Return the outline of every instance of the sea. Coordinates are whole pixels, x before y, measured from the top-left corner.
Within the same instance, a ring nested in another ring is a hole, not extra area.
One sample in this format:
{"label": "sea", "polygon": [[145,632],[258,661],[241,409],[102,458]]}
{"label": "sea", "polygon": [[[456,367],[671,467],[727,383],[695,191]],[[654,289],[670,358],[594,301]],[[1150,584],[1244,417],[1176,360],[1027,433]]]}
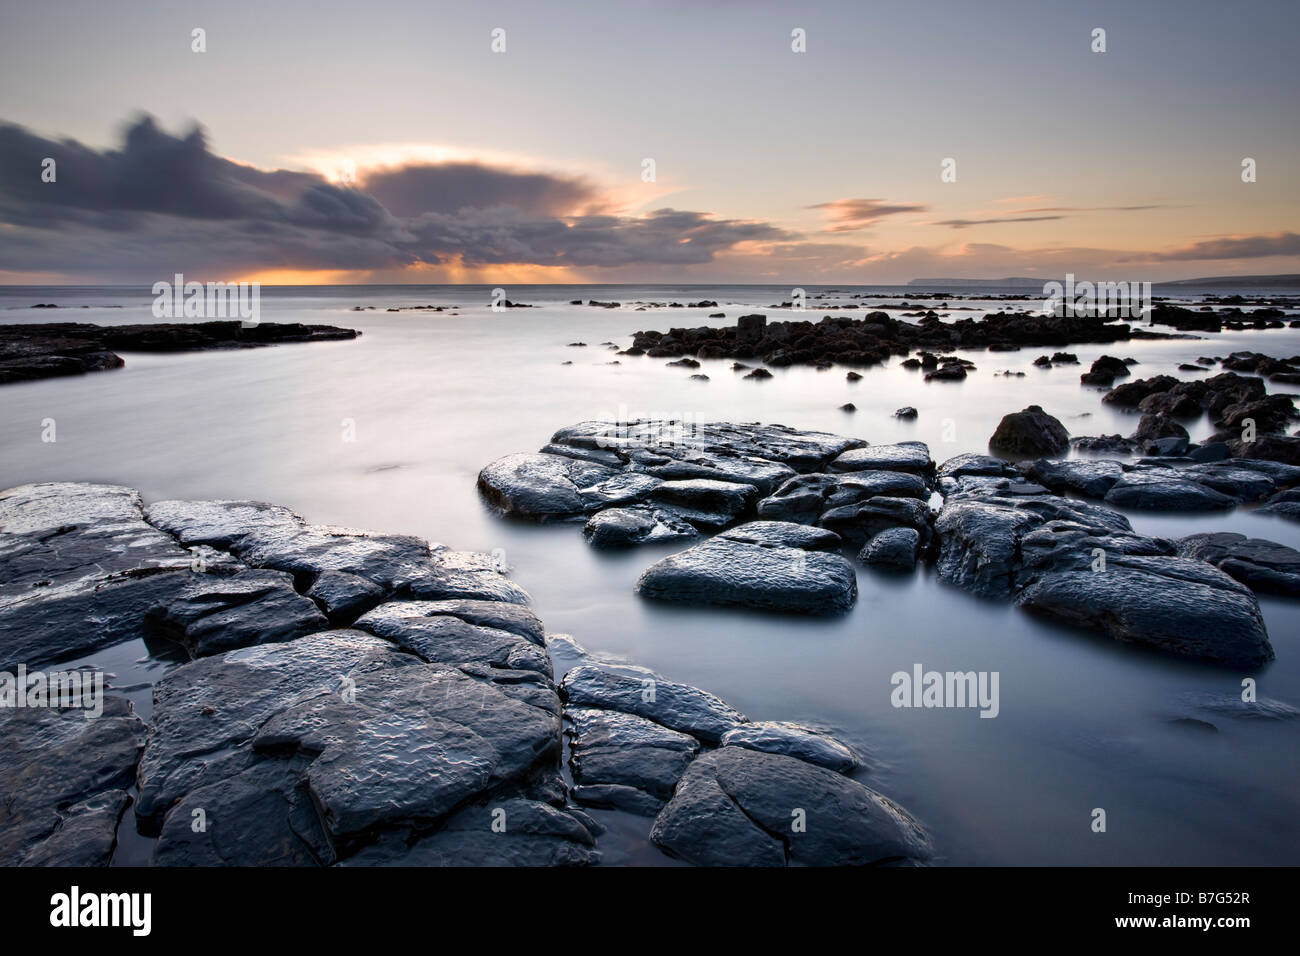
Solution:
{"label": "sea", "polygon": [[[633,662],[722,696],[753,719],[805,722],[836,734],[865,755],[859,780],[910,809],[934,834],[939,865],[1295,865],[1300,841],[1300,721],[1210,716],[1205,702],[1238,700],[1244,677],[1256,680],[1259,696],[1300,708],[1300,603],[1270,596],[1260,601],[1278,659],[1250,674],[1184,661],[1050,623],[941,583],[928,568],[900,578],[858,566],[858,604],[843,616],[813,618],[649,603],[633,591],[639,573],[680,544],[601,553],[585,545],[580,524],[506,521],[484,504],[475,487],[478,470],[501,455],[538,450],[558,428],[585,420],[649,418],[775,423],[854,436],[875,443],[924,440],[936,460],[983,451],[1002,415],[1038,403],[1076,435],[1129,434],[1135,415],[1101,403],[1102,390],[1081,385],[1078,374],[1103,352],[1137,360],[1134,377],[1179,373],[1177,365],[1246,349],[1281,357],[1300,353],[1300,328],[1068,347],[1082,366],[1033,367],[1043,348],[1004,353],[960,352],[977,366],[964,382],[928,382],[895,359],[849,383],[844,369],[780,368],[769,381],[745,380],[727,360],[703,361],[699,370],[668,367],[665,359],[616,355],[638,330],[733,324],[739,314],[761,312],[774,320],[844,314],[933,292],[948,296],[908,300],[952,320],[1026,306],[1024,287],[806,286],[807,311],[791,312],[789,286],[506,286],[507,299],[533,307],[494,311],[490,286],[365,286],[263,287],[260,321],[326,324],[359,329],[357,340],[202,353],[124,354],[124,369],[0,387],[0,489],[35,481],[101,481],[137,487],[146,499],[259,499],[288,506],[314,522],[417,535],[460,549],[499,552],[551,632],[567,634],[594,653]],[[0,287],[0,323],[64,321],[118,324],[153,322],[149,287]],[[994,720],[973,709],[895,708],[891,674],[923,670],[998,672],[1001,704]],[[1137,532],[1168,537],[1225,529],[1300,547],[1300,526],[1242,509],[1226,515],[1128,514]],[[101,668],[148,720],[153,683],[178,661],[150,657],[141,642],[130,642],[74,662]],[[650,820],[602,810],[605,862],[652,865],[670,862],[646,841]],[[150,841],[132,834],[128,812],[115,863],[147,862]],[[1205,419],[1188,427],[1195,441],[1213,430]],[[620,303],[616,309],[569,304],[574,300]],[[914,421],[892,416],[903,405],[919,410]],[[42,441],[47,419],[56,422],[56,442]],[[1104,833],[1093,828],[1097,808],[1107,811]],[[1217,730],[1176,720],[1185,715],[1213,723]],[[1183,288],[1174,301],[1196,299],[1197,290]],[[671,308],[707,299],[717,306]]]}

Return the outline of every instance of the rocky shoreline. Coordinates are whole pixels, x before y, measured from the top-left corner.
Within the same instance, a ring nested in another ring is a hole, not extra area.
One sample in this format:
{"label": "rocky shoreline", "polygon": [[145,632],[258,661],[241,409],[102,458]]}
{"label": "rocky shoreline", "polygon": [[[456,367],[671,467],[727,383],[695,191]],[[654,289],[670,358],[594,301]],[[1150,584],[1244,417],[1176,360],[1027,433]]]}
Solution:
{"label": "rocky shoreline", "polygon": [[[871,446],[863,440],[769,425],[640,421],[631,423],[587,422],[561,429],[537,454],[513,455],[487,465],[479,475],[480,492],[505,515],[537,520],[582,521],[587,541],[598,548],[678,541],[690,547],[650,564],[636,585],[643,598],[811,614],[842,613],[856,602],[857,582],[849,554],[876,568],[908,572],[921,563],[933,565],[940,579],[981,596],[1011,601],[1021,608],[1128,643],[1235,668],[1255,668],[1274,656],[1253,589],[1300,597],[1300,552],[1273,542],[1226,534],[1175,540],[1137,535],[1124,515],[1106,505],[1172,511],[1226,510],[1260,501],[1291,506],[1300,484],[1300,466],[1250,457],[1206,462],[1176,458],[1123,461],[1043,458],[1009,461],[995,456],[964,454],[937,465],[920,441]],[[1020,433],[1023,448],[1045,440],[1059,452],[1068,438],[1060,423],[1035,407],[1005,419],[998,432]]]}
{"label": "rocky shoreline", "polygon": [[360,331],[330,326],[293,323],[259,323],[245,327],[238,320],[192,323],[169,323],[102,326],[85,323],[0,324],[0,384],[79,374],[123,367],[124,361],[116,351],[165,352],[243,349],[280,344],[356,339]]}
{"label": "rocky shoreline", "polygon": [[[153,837],[154,865],[587,865],[599,862],[602,827],[584,808],[615,809],[649,819],[649,839],[669,855],[701,865],[853,865],[924,862],[936,852],[926,830],[902,808],[848,775],[862,771],[854,751],[814,727],[750,720],[711,694],[641,668],[593,657],[568,638],[550,634],[491,556],[450,550],[417,538],[311,525],[286,508],[249,501],[165,501],[145,507],[137,492],[117,486],[46,482],[0,492],[0,669],[52,667],[97,648],[141,637],[152,650],[189,658],[156,683],[148,723],[113,693],[93,720],[82,707],[0,707],[0,729],[9,744],[0,759],[0,782],[11,796],[0,808],[0,860],[9,865],[107,865],[123,826]],[[557,679],[547,646],[554,641],[581,661]]]}

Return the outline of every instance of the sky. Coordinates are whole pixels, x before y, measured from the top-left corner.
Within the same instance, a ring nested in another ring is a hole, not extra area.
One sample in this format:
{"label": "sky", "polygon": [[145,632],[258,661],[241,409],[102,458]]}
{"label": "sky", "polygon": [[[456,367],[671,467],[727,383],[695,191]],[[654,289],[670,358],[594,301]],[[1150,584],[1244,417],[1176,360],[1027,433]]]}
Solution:
{"label": "sky", "polygon": [[[777,3],[764,0],[368,1],[0,0],[0,283],[151,283],[182,271],[188,279],[293,283],[396,282],[630,282],[893,283],[928,277],[1064,276],[1139,281],[1218,275],[1300,273],[1300,67],[1294,48],[1300,20],[1297,0],[1086,2],[1078,0],[929,0]],[[1244,160],[1253,160],[1254,182],[1243,182]]]}

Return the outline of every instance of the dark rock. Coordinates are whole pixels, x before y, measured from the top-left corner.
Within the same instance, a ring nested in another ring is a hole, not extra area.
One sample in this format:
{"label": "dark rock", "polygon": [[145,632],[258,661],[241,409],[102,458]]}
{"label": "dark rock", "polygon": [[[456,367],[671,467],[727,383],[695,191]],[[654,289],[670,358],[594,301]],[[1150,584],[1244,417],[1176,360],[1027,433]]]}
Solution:
{"label": "dark rock", "polygon": [[[139,771],[139,816],[146,821],[163,820],[154,859],[170,862],[211,861],[214,854],[229,864],[254,863],[271,857],[286,862],[326,862],[345,857],[386,827],[438,822],[459,806],[509,785],[522,786],[543,769],[553,773],[559,757],[559,702],[548,681],[536,674],[531,682],[479,680],[453,667],[426,663],[382,639],[355,631],[333,631],[279,644],[260,645],[202,659],[169,672],[155,687],[154,721]],[[210,845],[195,846],[189,835],[190,808],[215,798],[237,811],[212,821]]]}
{"label": "dark rock", "polygon": [[911,571],[915,566],[920,542],[920,534],[916,529],[908,527],[897,527],[879,531],[873,536],[859,554],[859,560],[868,565],[894,568]]}
{"label": "dark rock", "polygon": [[1104,499],[1107,504],[1139,510],[1179,512],[1215,511],[1230,510],[1236,506],[1236,500],[1212,488],[1185,477],[1176,470],[1153,468],[1127,472],[1106,494]]}
{"label": "dark rock", "polygon": [[295,592],[291,575],[278,571],[246,569],[231,576],[199,575],[181,593],[150,609],[143,622],[145,633],[180,643],[192,657],[200,657],[257,644],[286,641],[329,628],[329,622],[311,599]]}
{"label": "dark rock", "polygon": [[[67,483],[43,483],[15,487],[0,494],[0,670],[13,671],[19,662],[31,667],[68,659],[139,636],[143,616],[155,605],[178,596],[197,575],[190,570],[197,557],[178,545],[175,539],[145,522],[139,493],[120,486]],[[241,566],[236,562],[219,570],[229,571]]]}
{"label": "dark rock", "polygon": [[924,861],[934,853],[930,839],[921,824],[898,805],[848,777],[791,757],[728,745],[693,762],[651,830],[651,840],[667,852],[701,866],[778,866],[794,863],[809,865],[865,865],[903,861]]}
{"label": "dark rock", "polygon": [[833,531],[851,545],[858,548],[884,530],[903,527],[913,529],[918,533],[923,547],[928,546],[930,538],[930,511],[927,503],[918,499],[875,496],[863,502],[831,508],[823,513],[819,521],[822,527]]}
{"label": "dark rock", "polygon": [[532,612],[517,605],[465,601],[457,602],[397,601],[381,605],[361,617],[354,626],[358,629],[385,639],[431,663],[461,664],[474,662],[497,668],[510,668],[536,672],[548,677],[551,673],[550,661],[545,652],[543,626]]}
{"label": "dark rock", "polygon": [[941,579],[981,595],[1012,597],[1020,607],[1069,623],[1096,630],[1112,638],[1233,667],[1253,667],[1274,656],[1255,597],[1246,588],[1205,562],[1172,556],[1171,543],[1133,534],[1125,517],[1102,507],[1052,496],[1007,496],[996,489],[976,489],[948,497],[935,525],[941,548],[936,568]]}
{"label": "dark rock", "polygon": [[1265,539],[1249,538],[1237,533],[1220,532],[1187,536],[1178,541],[1178,553],[1183,556],[1207,561],[1258,593],[1280,594],[1291,597],[1300,596],[1300,551]]}
{"label": "dark rock", "polygon": [[0,732],[6,744],[0,752],[0,789],[5,795],[0,804],[0,860],[4,865],[83,866],[106,866],[115,847],[118,821],[129,800],[125,789],[130,786],[145,737],[145,727],[124,697],[104,696],[102,715],[93,718],[88,709],[47,707],[0,707]]}
{"label": "dark rock", "polygon": [[849,747],[832,737],[810,727],[795,723],[770,721],[756,721],[739,725],[722,736],[721,743],[722,747],[735,746],[767,753],[779,754],[798,759],[839,773],[850,774],[860,765],[859,758]]}
{"label": "dark rock", "polygon": [[1099,385],[1111,385],[1115,378],[1127,376],[1131,374],[1127,365],[1124,361],[1111,356],[1103,355],[1094,361],[1089,371],[1081,376],[1082,384]]}
{"label": "dark rock", "polygon": [[248,348],[277,344],[352,339],[362,334],[355,330],[327,326],[292,323],[261,323],[245,328],[240,321],[101,326],[81,323],[20,324],[0,326],[0,384],[119,368],[125,363],[114,351],[163,352]]}
{"label": "dark rock", "polygon": [[1004,416],[989,441],[989,449],[1000,456],[1012,459],[1058,454],[1069,447],[1069,434],[1061,422],[1043,411],[1040,406],[1032,405],[1022,411]]}
{"label": "dark rock", "polygon": [[584,527],[584,534],[591,545],[600,548],[626,547],[649,543],[684,541],[698,537],[699,533],[694,526],[681,517],[666,510],[638,506],[629,508],[608,508],[592,516]]}
{"label": "dark rock", "polygon": [[745,606],[757,609],[822,614],[847,610],[856,601],[857,587],[852,565],[840,555],[825,553],[839,546],[839,537],[829,531],[783,522],[756,521],[741,525],[680,553],[664,558],[641,574],[636,588],[644,597],[681,602]]}
{"label": "dark rock", "polygon": [[582,707],[630,714],[710,744],[717,744],[726,732],[747,721],[745,716],[717,697],[698,688],[668,680],[648,669],[629,665],[593,663],[580,665],[569,670],[560,686],[560,693],[569,708]]}
{"label": "dark rock", "polygon": [[[658,802],[659,806],[670,797],[680,777],[699,750],[699,743],[694,737],[665,727],[643,717],[617,711],[582,707],[570,707],[564,710],[573,744],[570,764],[575,782],[580,786],[617,786],[638,789]],[[643,810],[651,805],[649,801],[639,801],[638,806]]]}
{"label": "dark rock", "polygon": [[1026,474],[1029,478],[1056,493],[1072,492],[1091,498],[1102,498],[1123,477],[1123,469],[1119,462],[1111,460],[1096,460],[1078,459],[1056,460],[1040,459],[1026,469]]}
{"label": "dark rock", "polygon": [[897,409],[893,416],[900,419],[909,420],[915,419],[919,416],[917,411],[914,407],[908,406]]}
{"label": "dark rock", "polygon": [[911,441],[893,444],[868,446],[846,451],[830,462],[829,469],[840,472],[857,471],[901,471],[921,474],[932,471],[934,466],[929,454],[928,446],[922,442]]}
{"label": "dark rock", "polygon": [[386,593],[383,588],[359,576],[337,571],[327,571],[319,574],[306,594],[319,605],[332,623],[338,625],[351,623],[355,618],[380,602]]}

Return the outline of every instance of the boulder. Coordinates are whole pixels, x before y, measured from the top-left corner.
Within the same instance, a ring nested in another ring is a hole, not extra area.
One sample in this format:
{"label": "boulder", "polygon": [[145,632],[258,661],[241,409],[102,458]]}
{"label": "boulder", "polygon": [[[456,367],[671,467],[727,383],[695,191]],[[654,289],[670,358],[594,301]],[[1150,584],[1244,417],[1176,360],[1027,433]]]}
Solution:
{"label": "boulder", "polygon": [[877,532],[863,548],[859,555],[859,560],[868,565],[910,571],[914,569],[920,544],[920,533],[913,528],[907,527],[896,527]]}
{"label": "boulder", "polygon": [[644,571],[637,584],[637,591],[645,597],[670,601],[741,606],[762,610],[822,614],[845,611],[856,601],[857,587],[852,565],[838,554],[826,553],[840,546],[840,537],[828,531],[785,522],[756,521],[741,525],[680,553],[664,558]]}
{"label": "boulder", "polygon": [[1258,593],[1278,594],[1290,597],[1300,596],[1300,551],[1267,539],[1249,538],[1239,533],[1219,532],[1190,535],[1179,540],[1177,546],[1179,555],[1208,562]]}
{"label": "boulder", "polygon": [[694,761],[678,785],[676,793],[655,820],[650,839],[668,853],[701,866],[780,866],[789,864],[839,866],[923,861],[934,855],[930,837],[920,823],[897,804],[846,776],[792,757],[728,745]]}
{"label": "boulder", "polygon": [[0,753],[0,789],[5,795],[0,804],[0,862],[5,865],[78,866],[107,866],[116,844],[117,824],[130,800],[126,790],[130,786],[145,739],[145,727],[124,697],[104,696],[102,713],[94,718],[87,709],[47,707],[0,707],[0,733],[6,743]]}
{"label": "boulder", "polygon": [[796,723],[773,721],[755,721],[737,726],[722,736],[721,743],[723,747],[734,746],[792,757],[839,773],[850,774],[860,766],[859,758],[849,747],[832,737],[813,728]]}
{"label": "boulder", "polygon": [[846,451],[829,463],[830,470],[840,472],[865,471],[898,471],[922,474],[933,471],[934,465],[930,458],[928,447],[925,443],[909,441],[895,444],[867,446]]}
{"label": "boulder", "polygon": [[1069,434],[1063,425],[1037,405],[1032,405],[1020,412],[1009,414],[1003,417],[989,442],[990,451],[1003,458],[1016,459],[1054,455],[1065,451],[1069,445]]}
{"label": "boulder", "polygon": [[[638,666],[591,662],[569,669],[560,686],[560,694],[569,709],[590,708],[633,715],[715,746],[727,731],[746,722],[745,716],[717,697],[701,689],[669,680],[650,670]],[[645,733],[651,733],[650,729],[635,725]]]}

